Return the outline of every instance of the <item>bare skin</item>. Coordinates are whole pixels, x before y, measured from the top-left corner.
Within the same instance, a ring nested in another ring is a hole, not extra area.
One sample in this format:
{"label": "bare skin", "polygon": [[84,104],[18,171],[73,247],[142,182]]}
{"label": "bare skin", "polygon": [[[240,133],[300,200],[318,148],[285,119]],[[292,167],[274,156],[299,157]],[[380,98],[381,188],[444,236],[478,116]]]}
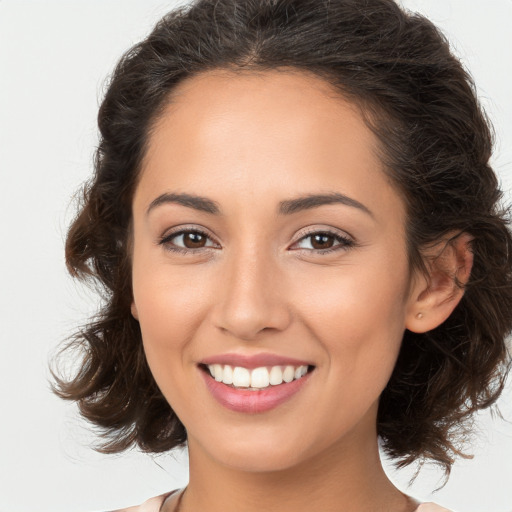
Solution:
{"label": "bare skin", "polygon": [[[379,461],[376,427],[378,401],[396,362],[404,328],[423,333],[447,319],[463,293],[452,283],[455,274],[462,283],[472,267],[467,236],[442,256],[443,272],[434,269],[430,277],[416,274],[410,279],[405,240],[405,207],[375,152],[378,143],[354,106],[335,93],[321,80],[295,71],[234,74],[217,70],[182,82],[153,130],[133,204],[133,314],[140,322],[147,359],[158,386],[187,429],[191,479],[179,512],[339,512],[411,512],[419,505],[396,489],[386,476]],[[226,353],[252,355],[263,352],[306,360],[314,369],[300,391],[284,403],[265,412],[248,414],[227,409],[211,396],[199,365],[204,358]],[[312,207],[286,209],[287,201],[313,195],[333,197],[338,200]],[[175,200],[178,193],[209,199],[207,212]],[[176,495],[164,503],[163,512],[175,510]]]}

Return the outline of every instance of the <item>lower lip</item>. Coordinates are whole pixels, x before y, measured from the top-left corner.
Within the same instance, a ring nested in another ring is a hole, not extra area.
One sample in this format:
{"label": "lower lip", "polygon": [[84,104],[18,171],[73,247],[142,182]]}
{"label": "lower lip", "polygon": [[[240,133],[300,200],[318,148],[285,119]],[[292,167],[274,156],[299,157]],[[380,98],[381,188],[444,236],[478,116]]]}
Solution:
{"label": "lower lip", "polygon": [[291,382],[269,387],[258,391],[252,391],[238,388],[234,388],[221,382],[216,381],[207,373],[200,369],[200,371],[205,381],[207,387],[213,396],[220,404],[229,409],[236,412],[251,413],[261,413],[275,408],[288,400],[294,395],[301,390],[304,385],[309,379],[311,372],[300,378]]}

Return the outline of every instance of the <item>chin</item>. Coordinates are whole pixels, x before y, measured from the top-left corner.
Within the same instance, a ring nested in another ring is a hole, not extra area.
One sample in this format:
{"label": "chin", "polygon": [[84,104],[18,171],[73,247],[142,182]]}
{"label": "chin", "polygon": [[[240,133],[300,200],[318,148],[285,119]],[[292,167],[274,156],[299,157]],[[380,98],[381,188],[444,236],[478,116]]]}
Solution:
{"label": "chin", "polygon": [[[290,436],[289,432],[284,435],[277,435],[265,429],[253,429],[244,436],[237,435],[231,432],[222,439],[206,439],[201,443],[202,447],[207,447],[208,458],[225,467],[236,471],[260,473],[284,471],[300,465],[311,458],[322,448],[319,444],[320,440],[307,442],[307,434]],[[189,440],[189,449],[191,453],[205,450]],[[314,445],[314,450],[310,449]]]}
{"label": "chin", "polygon": [[227,467],[237,471],[257,473],[265,473],[283,471],[288,470],[300,464],[301,460],[297,453],[284,453],[281,451],[265,452],[253,450],[249,450],[245,453],[224,453],[221,461]]}

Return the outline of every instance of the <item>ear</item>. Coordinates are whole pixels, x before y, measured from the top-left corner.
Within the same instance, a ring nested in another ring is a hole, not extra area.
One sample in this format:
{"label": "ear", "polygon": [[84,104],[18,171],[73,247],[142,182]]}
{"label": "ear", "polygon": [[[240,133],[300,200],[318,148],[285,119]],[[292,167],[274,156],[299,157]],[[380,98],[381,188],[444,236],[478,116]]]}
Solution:
{"label": "ear", "polygon": [[461,299],[464,293],[464,285],[468,282],[473,264],[473,254],[471,250],[472,237],[466,233],[457,234],[452,233],[442,239],[425,254],[428,267],[428,276],[418,272],[414,277],[407,310],[405,327],[412,332],[421,333],[429,331],[441,325],[451,314]]}
{"label": "ear", "polygon": [[131,308],[131,313],[135,320],[136,319],[138,322],[138,319],[139,321],[137,308],[134,301],[132,299]]}

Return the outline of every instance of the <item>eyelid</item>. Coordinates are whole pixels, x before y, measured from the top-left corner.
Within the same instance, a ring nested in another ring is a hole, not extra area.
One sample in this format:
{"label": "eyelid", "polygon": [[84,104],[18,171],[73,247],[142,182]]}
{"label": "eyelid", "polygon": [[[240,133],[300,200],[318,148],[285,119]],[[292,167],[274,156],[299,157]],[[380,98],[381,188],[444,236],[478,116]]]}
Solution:
{"label": "eyelid", "polygon": [[354,237],[346,231],[330,226],[315,225],[313,226],[307,226],[301,230],[297,236],[296,242],[298,241],[306,236],[313,234],[321,233],[325,233],[338,236],[355,241]]}
{"label": "eyelid", "polygon": [[[312,254],[323,255],[327,253],[342,250],[347,250],[355,246],[356,242],[351,235],[333,228],[323,228],[315,226],[307,228],[292,244],[290,250]],[[196,253],[218,248],[220,245],[210,233],[207,229],[196,225],[180,225],[166,231],[158,240],[158,244],[164,246],[166,250],[181,253]],[[210,245],[202,247],[192,248],[184,248],[170,243],[171,239],[186,233],[197,233],[203,235],[217,247]],[[314,235],[319,235],[321,234],[326,235],[334,238],[338,243],[333,247],[322,249],[305,249],[303,248],[293,249],[293,247],[303,240]]]}
{"label": "eyelid", "polygon": [[297,237],[294,243],[296,243],[306,237],[315,234],[326,234],[352,241],[355,243],[354,237],[345,231],[340,230],[336,228],[330,227],[324,226],[326,227],[316,226],[311,226],[305,228]]}
{"label": "eyelid", "polygon": [[291,247],[296,245],[303,240],[317,234],[322,234],[330,236],[336,239],[339,243],[333,247],[322,249],[305,249],[301,248],[292,250],[322,255],[332,251],[343,250],[347,250],[357,245],[356,242],[352,236],[345,232],[332,228],[323,228],[314,226],[316,227],[308,227],[305,232],[302,232],[298,238],[293,243]]}
{"label": "eyelid", "polygon": [[175,245],[171,246],[171,239],[185,233],[197,233],[204,236],[214,244],[218,246],[220,245],[207,229],[196,225],[180,225],[165,231],[164,234],[159,237],[157,241],[158,245],[165,246],[166,250],[177,252],[186,253],[197,252],[216,248],[211,245],[192,249],[193,248],[188,248],[180,247]]}

